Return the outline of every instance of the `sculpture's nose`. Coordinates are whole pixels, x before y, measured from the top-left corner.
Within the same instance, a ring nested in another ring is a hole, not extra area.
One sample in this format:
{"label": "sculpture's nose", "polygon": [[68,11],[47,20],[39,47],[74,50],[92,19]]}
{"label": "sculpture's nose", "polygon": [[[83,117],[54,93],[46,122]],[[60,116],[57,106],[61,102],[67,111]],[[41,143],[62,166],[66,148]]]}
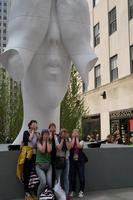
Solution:
{"label": "sculpture's nose", "polygon": [[52,1],[51,13],[49,26],[48,29],[48,38],[49,42],[53,44],[54,43],[59,43],[60,39],[60,34],[58,22],[57,17],[56,4],[56,0]]}

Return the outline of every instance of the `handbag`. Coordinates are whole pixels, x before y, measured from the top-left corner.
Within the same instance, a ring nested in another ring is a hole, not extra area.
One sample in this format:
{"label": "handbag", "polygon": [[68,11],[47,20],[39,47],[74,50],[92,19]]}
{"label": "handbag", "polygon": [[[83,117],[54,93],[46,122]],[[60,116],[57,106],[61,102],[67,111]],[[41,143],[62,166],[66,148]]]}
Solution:
{"label": "handbag", "polygon": [[54,191],[55,193],[56,199],[61,200],[66,200],[66,195],[64,191],[61,187],[60,181],[58,182],[56,182],[54,187]]}
{"label": "handbag", "polygon": [[84,152],[82,152],[83,162],[86,163],[88,162],[88,158]]}
{"label": "handbag", "polygon": [[40,182],[39,178],[38,177],[35,169],[33,169],[30,174],[30,177],[28,187],[31,191],[32,190],[38,186]]}
{"label": "handbag", "polygon": [[48,170],[50,167],[50,163],[40,163],[38,164],[40,168],[41,169],[45,171],[49,171]]}
{"label": "handbag", "polygon": [[88,162],[88,158],[84,152],[82,151],[81,150],[79,157],[79,162],[82,164],[86,164]]}
{"label": "handbag", "polygon": [[56,169],[64,169],[65,167],[65,157],[60,156],[56,156],[55,165]]}
{"label": "handbag", "polygon": [[39,198],[39,200],[55,200],[56,198],[53,190],[49,189],[50,188],[45,188],[43,192],[41,194]]}

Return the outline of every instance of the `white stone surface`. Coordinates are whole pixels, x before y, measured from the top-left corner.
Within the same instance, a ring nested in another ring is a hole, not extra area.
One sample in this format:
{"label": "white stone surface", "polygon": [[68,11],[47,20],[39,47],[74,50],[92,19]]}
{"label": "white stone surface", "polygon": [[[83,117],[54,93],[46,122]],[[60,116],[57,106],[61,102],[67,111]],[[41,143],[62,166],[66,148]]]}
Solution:
{"label": "white stone surface", "polygon": [[55,122],[58,130],[59,127],[60,103],[64,96],[68,86],[71,67],[71,61],[75,64],[83,79],[86,84],[88,83],[88,71],[91,70],[97,59],[90,46],[90,33],[89,10],[87,0],[36,0],[12,0],[11,10],[9,22],[8,35],[9,35],[7,47],[4,53],[1,57],[0,60],[2,64],[8,71],[11,76],[15,80],[21,81],[22,85],[22,92],[24,108],[24,118],[22,128],[15,141],[14,144],[20,144],[22,138],[23,132],[27,127],[28,122],[32,119],[36,119],[39,123],[39,129],[46,128],[50,122]]}

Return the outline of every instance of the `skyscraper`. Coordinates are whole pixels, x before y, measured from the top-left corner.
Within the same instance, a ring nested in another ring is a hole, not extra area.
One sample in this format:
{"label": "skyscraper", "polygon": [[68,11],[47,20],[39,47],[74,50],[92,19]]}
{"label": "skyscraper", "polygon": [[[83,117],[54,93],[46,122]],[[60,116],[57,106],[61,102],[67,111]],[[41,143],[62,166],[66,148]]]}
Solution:
{"label": "skyscraper", "polygon": [[3,52],[5,47],[6,47],[7,39],[7,25],[9,14],[10,4],[10,0],[0,0],[0,53],[1,53]]}

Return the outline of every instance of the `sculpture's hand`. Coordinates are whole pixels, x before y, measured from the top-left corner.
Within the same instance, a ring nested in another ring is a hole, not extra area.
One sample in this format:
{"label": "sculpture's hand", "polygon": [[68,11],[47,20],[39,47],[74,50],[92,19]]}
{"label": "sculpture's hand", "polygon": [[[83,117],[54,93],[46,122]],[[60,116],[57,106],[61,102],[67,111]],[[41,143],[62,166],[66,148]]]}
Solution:
{"label": "sculpture's hand", "polygon": [[59,22],[61,33],[62,39],[63,37],[63,42],[73,62],[77,67],[85,83],[87,84],[88,75],[88,71],[90,71],[95,63],[96,61],[96,56],[92,50],[89,43],[90,41],[90,28],[89,9],[87,0],[57,0],[57,10]]}
{"label": "sculpture's hand", "polygon": [[[9,20],[8,33],[9,36],[8,41],[7,47],[4,54],[3,53],[0,59],[0,60],[4,66],[9,72],[12,77],[16,80],[22,80],[23,77],[29,66],[30,65],[34,55],[40,46],[47,32],[50,15],[51,4],[51,0],[13,0],[12,3]],[[12,56],[12,61],[15,60],[12,63],[10,58],[11,58]],[[18,61],[21,60],[20,62]]]}

